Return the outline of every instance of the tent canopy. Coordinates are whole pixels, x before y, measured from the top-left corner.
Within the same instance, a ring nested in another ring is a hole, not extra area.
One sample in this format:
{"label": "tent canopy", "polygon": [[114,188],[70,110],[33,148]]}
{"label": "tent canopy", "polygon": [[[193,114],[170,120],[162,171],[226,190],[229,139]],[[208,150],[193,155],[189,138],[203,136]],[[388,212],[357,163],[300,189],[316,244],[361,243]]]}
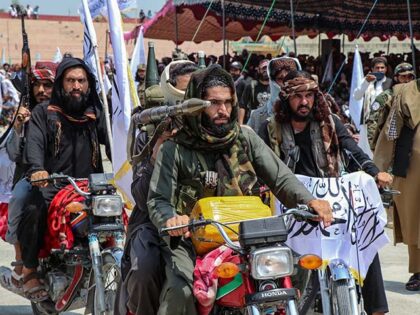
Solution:
{"label": "tent canopy", "polygon": [[[313,38],[321,32],[326,34],[330,38],[338,34],[347,34],[350,40],[354,39],[362,26],[374,2],[367,0],[332,0],[328,1],[310,0],[294,0],[295,21],[296,35],[307,35]],[[191,41],[211,2],[210,0],[168,0],[165,5],[156,16],[145,24],[145,36],[150,38],[176,40],[175,13],[177,11],[178,25],[178,42]],[[239,1],[225,0],[226,28],[226,40],[237,40],[244,36],[250,36],[255,40],[273,1],[269,0]],[[377,36],[384,40],[396,35],[400,40],[407,38],[409,33],[409,26],[406,0],[388,0],[386,1],[378,1],[363,31],[363,38],[368,39]],[[264,28],[262,35],[269,35],[274,41],[285,35],[291,35],[290,20],[290,0],[277,0]],[[211,40],[222,41],[222,7],[221,0],[214,0],[210,8],[207,16],[194,40],[196,42]],[[420,1],[411,1],[411,11],[414,35],[420,39]]]}

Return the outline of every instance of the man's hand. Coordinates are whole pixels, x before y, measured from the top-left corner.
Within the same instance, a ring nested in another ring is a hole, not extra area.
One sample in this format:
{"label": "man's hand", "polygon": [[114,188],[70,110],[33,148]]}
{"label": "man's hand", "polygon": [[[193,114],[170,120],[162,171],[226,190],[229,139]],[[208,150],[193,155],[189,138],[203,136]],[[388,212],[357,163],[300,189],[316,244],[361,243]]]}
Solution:
{"label": "man's hand", "polygon": [[314,210],[319,216],[320,220],[322,220],[324,224],[325,228],[331,225],[333,217],[332,216],[332,209],[328,201],[316,199],[311,201],[307,204],[307,206]]}
{"label": "man's hand", "polygon": [[[30,180],[33,181],[39,180],[46,179],[48,178],[49,174],[47,171],[37,171],[32,174]],[[49,186],[47,181],[40,181],[38,182],[32,183],[33,186],[41,187],[41,188]]]}
{"label": "man's hand", "polygon": [[[171,227],[188,224],[190,221],[189,217],[186,215],[175,215],[175,216],[171,218],[166,221],[166,227]],[[179,236],[183,236],[186,238],[190,237],[190,233],[187,228],[182,228],[184,229],[179,229],[171,231],[168,232],[169,235],[173,237]]]}
{"label": "man's hand", "polygon": [[370,74],[367,74],[365,78],[367,82],[372,82],[376,80],[376,77],[373,75],[369,73]]}
{"label": "man's hand", "polygon": [[26,108],[22,106],[19,109],[19,111],[17,113],[19,119],[16,119],[14,126],[15,131],[19,134],[21,130],[23,125],[30,119],[30,115],[31,115],[30,111]]}
{"label": "man's hand", "polygon": [[393,176],[385,172],[379,172],[376,176],[376,180],[378,185],[380,188],[384,188],[391,185],[393,181]]}

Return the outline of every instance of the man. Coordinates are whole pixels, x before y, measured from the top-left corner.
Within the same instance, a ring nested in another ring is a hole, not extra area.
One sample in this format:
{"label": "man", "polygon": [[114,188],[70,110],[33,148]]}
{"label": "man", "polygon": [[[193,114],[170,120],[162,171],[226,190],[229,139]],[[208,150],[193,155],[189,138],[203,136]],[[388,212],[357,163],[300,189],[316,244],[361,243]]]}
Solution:
{"label": "man", "polygon": [[11,119],[13,112],[18,105],[20,100],[20,94],[13,85],[9,78],[9,74],[5,72],[2,68],[0,71],[0,85],[1,83],[2,100],[3,101],[2,108],[0,108],[0,116],[3,115],[3,120],[7,121]]}
{"label": "man", "polygon": [[135,81],[137,85],[137,91],[140,102],[142,105],[145,103],[145,95],[144,97],[145,89],[145,84],[146,66],[143,64],[139,64],[137,68],[136,74],[135,77]]}
{"label": "man", "polygon": [[[361,124],[365,124],[369,116],[371,111],[371,107],[375,100],[377,96],[387,89],[391,88],[392,84],[392,80],[386,77],[387,69],[388,65],[387,61],[385,57],[376,57],[372,59],[371,66],[371,72],[368,73],[362,81],[360,86],[356,88],[353,95],[355,100],[363,100],[363,108],[361,120]],[[369,143],[371,143],[374,135],[374,130],[368,130],[368,135]],[[382,77],[379,81],[374,74],[379,75],[383,74],[383,79]]]}
{"label": "man", "polygon": [[183,100],[187,86],[189,82],[192,73],[198,69],[198,66],[194,63],[188,60],[177,60],[173,61],[166,66],[161,76],[161,88],[165,99],[165,103],[169,105],[174,105],[179,102]]}
{"label": "man", "polygon": [[290,71],[296,70],[300,70],[301,68],[299,61],[297,59],[288,57],[281,57],[273,59],[269,62],[268,69],[269,82],[270,90],[270,99],[266,101],[264,105],[252,111],[249,119],[247,125],[250,126],[258,135],[261,124],[273,114],[273,109],[274,105],[278,99],[279,94],[285,77]]}
{"label": "man", "polygon": [[[88,67],[82,60],[75,58],[64,58],[58,67],[50,102],[39,105],[33,109],[29,122],[27,136],[27,141],[24,152],[24,162],[28,165],[27,176],[32,181],[42,180],[54,173],[61,173],[78,178],[86,178],[92,173],[102,172],[102,160],[99,147],[100,143],[107,144],[105,119],[95,86],[95,78]],[[38,264],[38,253],[42,245],[47,223],[47,213],[49,204],[59,189],[45,181],[34,182],[29,200],[25,206],[23,217],[18,230],[18,239],[22,248],[23,272],[23,289],[28,299],[35,301],[41,301],[47,299],[47,293],[44,286],[39,281],[36,271]]]}
{"label": "man", "polygon": [[[284,78],[285,83],[280,95],[280,100],[275,107],[275,115],[271,117],[260,131],[260,135],[273,150],[290,168],[294,173],[312,177],[339,177],[344,167],[344,163],[341,158],[341,151],[347,150],[351,152],[358,164],[363,166],[363,170],[372,176],[376,177],[380,186],[384,187],[392,182],[392,178],[389,174],[380,172],[376,166],[357,145],[337,116],[331,114],[329,101],[320,91],[318,85],[308,72],[302,71],[292,71]],[[362,289],[365,302],[365,308],[368,314],[384,314],[388,309],[378,256],[376,256],[370,267]]]}
{"label": "man", "polygon": [[[275,195],[288,207],[294,207],[297,203],[310,205],[327,226],[331,224],[332,216],[330,205],[326,202],[315,199],[253,131],[247,127],[240,127],[237,119],[238,109],[232,77],[219,66],[214,65],[193,74],[186,92],[186,99],[197,97],[210,101],[212,105],[196,116],[183,118],[182,127],[172,140],[164,142],[157,156],[149,190],[148,205],[150,218],[157,228],[178,226],[189,222],[189,215],[196,200],[208,196],[227,196],[248,195],[259,178],[270,187]],[[161,296],[161,302],[158,314],[170,314],[174,315],[185,314],[192,315],[196,314],[192,289],[192,278],[195,256],[191,241],[184,237],[176,248],[171,248],[164,242],[161,246],[162,255],[165,262],[166,276],[167,280]],[[188,236],[187,228],[170,232],[170,236]],[[211,176],[217,183],[206,180]]]}
{"label": "man", "polygon": [[393,188],[401,192],[401,195],[394,196],[394,235],[395,243],[402,242],[408,246],[409,266],[409,271],[412,275],[406,285],[406,289],[412,291],[420,291],[420,218],[418,210],[418,197],[420,189],[420,178],[419,174],[420,160],[420,130],[419,126],[420,120],[420,79],[404,84],[397,85],[393,91],[395,99],[385,124],[381,131],[375,150],[374,160],[381,170],[387,170],[391,167],[392,173],[395,177]]}
{"label": "man", "polygon": [[269,60],[265,59],[260,61],[259,65],[257,69],[257,80],[253,80],[246,86],[241,98],[239,101],[240,108],[239,111],[239,123],[243,124],[248,121],[251,111],[256,109],[262,105],[270,99],[269,83],[269,79],[267,71],[268,61]]}
{"label": "man", "polygon": [[[123,281],[120,291],[119,303],[116,310],[117,314],[125,315],[128,309],[129,314],[137,315],[146,314],[157,314],[159,307],[159,298],[165,278],[164,273],[165,268],[161,257],[159,233],[150,220],[146,202],[157,153],[162,143],[176,133],[176,129],[169,131],[165,131],[156,143],[151,154],[137,164],[133,164],[133,175],[132,192],[136,205],[130,217],[124,254],[122,262],[122,273]],[[185,82],[189,80],[192,74],[198,68],[195,64],[185,60],[172,62],[168,67],[174,66],[173,71],[169,71],[170,77],[166,78],[166,71],[162,74],[161,83],[161,89],[165,89],[165,103],[173,105],[182,100],[185,93],[186,86]],[[134,156],[140,154],[150,137],[145,131],[141,131],[136,139]],[[146,89],[146,95],[154,96],[153,99],[146,96],[146,109],[155,106],[156,94],[157,90],[149,94]],[[148,90],[154,89],[152,85]]]}
{"label": "man", "polygon": [[238,61],[233,61],[230,66],[229,71],[235,83],[235,87],[238,100],[242,100],[241,99],[246,86],[252,81],[252,78],[248,76],[247,71],[248,70],[243,69],[243,64]]}
{"label": "man", "polygon": [[[392,104],[394,87],[386,90],[377,96],[373,104],[372,105],[371,112],[367,121],[366,122],[368,130],[374,130],[374,135],[370,144],[372,149],[375,150],[375,146],[379,135],[382,128],[387,118]],[[394,73],[394,80],[395,84],[400,84],[407,83],[415,79],[414,71],[412,65],[408,63],[401,63],[395,68]]]}
{"label": "man", "polygon": [[30,89],[31,87],[29,108],[21,107],[17,114],[19,118],[15,122],[10,135],[8,138],[6,147],[10,160],[16,163],[16,167],[14,175],[14,186],[8,209],[8,228],[6,236],[6,241],[13,245],[15,249],[15,262],[11,263],[15,267],[8,280],[9,285],[13,285],[17,290],[21,289],[22,271],[22,259],[21,248],[17,238],[17,230],[22,217],[23,209],[31,190],[31,186],[24,176],[27,167],[23,163],[23,150],[26,140],[25,132],[24,131],[32,111],[38,104],[49,101],[50,100],[55,76],[54,72],[41,63],[37,63],[30,75]]}

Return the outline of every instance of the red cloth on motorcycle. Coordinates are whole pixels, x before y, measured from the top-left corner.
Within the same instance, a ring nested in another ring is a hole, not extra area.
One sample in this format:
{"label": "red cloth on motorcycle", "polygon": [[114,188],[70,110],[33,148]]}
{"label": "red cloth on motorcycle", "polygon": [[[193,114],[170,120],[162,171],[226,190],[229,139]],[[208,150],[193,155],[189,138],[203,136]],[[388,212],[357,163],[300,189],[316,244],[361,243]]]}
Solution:
{"label": "red cloth on motorcycle", "polygon": [[[203,257],[197,257],[195,268],[193,274],[194,278],[193,287],[193,293],[197,300],[197,310],[200,315],[209,315],[215,302],[218,288],[228,283],[231,279],[218,279],[214,273],[216,268],[223,262],[231,262],[237,264],[241,263],[240,262],[239,256],[234,254],[233,250],[224,246],[220,246],[220,247],[210,252]],[[217,304],[229,307],[243,307],[244,302],[245,290],[244,286],[243,285],[217,300]]]}
{"label": "red cloth on motorcycle", "polygon": [[[70,213],[64,209],[70,202],[83,202],[85,198],[79,195],[74,189],[72,185],[68,185],[60,190],[51,202],[48,212],[47,225],[47,230],[44,239],[44,245],[40,252],[39,257],[44,258],[48,256],[52,249],[60,249],[63,244],[65,249],[72,249],[74,242],[74,237],[70,220]],[[88,192],[88,185],[87,181],[78,181],[77,183],[79,188],[83,191]],[[123,222],[125,226],[128,224],[128,217],[124,210],[123,212]]]}
{"label": "red cloth on motorcycle", "polygon": [[5,242],[5,238],[8,226],[8,204],[6,203],[1,203],[0,201],[0,236]]}

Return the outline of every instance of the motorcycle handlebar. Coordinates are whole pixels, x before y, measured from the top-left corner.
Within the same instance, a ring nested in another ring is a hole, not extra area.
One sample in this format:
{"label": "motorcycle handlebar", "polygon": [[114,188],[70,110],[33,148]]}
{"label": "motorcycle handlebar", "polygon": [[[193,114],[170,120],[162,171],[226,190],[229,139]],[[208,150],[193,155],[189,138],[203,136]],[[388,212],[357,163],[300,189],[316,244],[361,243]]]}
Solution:
{"label": "motorcycle handlebar", "polygon": [[52,174],[46,178],[37,180],[30,180],[29,179],[30,183],[43,182],[48,181],[46,182],[66,181],[70,183],[72,185],[76,192],[82,196],[90,196],[91,194],[87,192],[82,191],[78,186],[76,182],[79,181],[88,180],[85,178],[74,178],[70,176],[61,174]]}
{"label": "motorcycle handlebar", "polygon": [[[195,229],[209,225],[214,225],[220,232],[227,243],[231,242],[230,238],[224,233],[223,227],[229,225],[238,224],[249,220],[235,221],[222,223],[214,220],[206,219],[208,220],[191,220],[188,224],[182,225],[166,228],[161,228],[160,233],[161,236],[168,236],[169,232],[180,229],[188,228],[189,231],[193,231]],[[306,205],[301,205],[296,208],[292,208],[287,210],[287,212],[273,217],[284,217],[292,215],[298,220],[302,221],[317,220],[319,217],[310,210]],[[268,219],[266,218],[260,218],[263,219]],[[225,234],[227,237],[225,239]],[[252,220],[256,219],[251,219]]]}

